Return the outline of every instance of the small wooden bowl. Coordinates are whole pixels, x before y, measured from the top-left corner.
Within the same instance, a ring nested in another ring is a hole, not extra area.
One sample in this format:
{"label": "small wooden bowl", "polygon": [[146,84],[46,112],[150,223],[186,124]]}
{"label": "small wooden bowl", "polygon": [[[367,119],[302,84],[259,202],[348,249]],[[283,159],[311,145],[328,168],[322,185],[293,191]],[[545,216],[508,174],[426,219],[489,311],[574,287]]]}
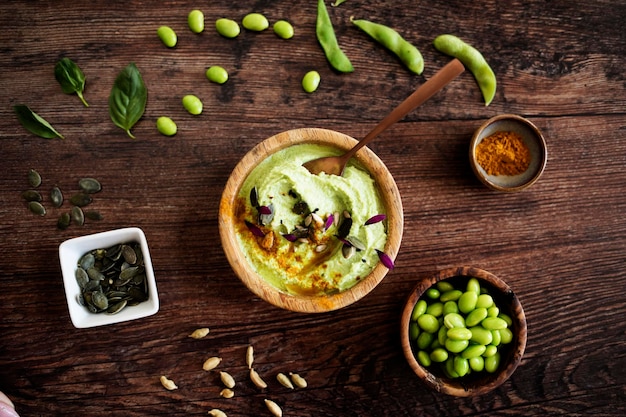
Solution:
{"label": "small wooden bowl", "polygon": [[[530,121],[520,116],[512,114],[504,114],[493,117],[481,125],[475,132],[470,143],[469,156],[471,166],[478,179],[488,187],[494,190],[504,192],[515,192],[523,190],[529,187],[537,181],[545,168],[547,161],[547,146],[541,131]],[[483,139],[495,133],[509,131],[519,134],[530,152],[530,165],[526,171],[517,175],[490,175],[481,167],[477,160],[476,149]]]}
{"label": "small wooden bowl", "polygon": [[[236,218],[235,214],[236,200],[242,185],[253,169],[262,161],[272,154],[289,146],[305,143],[328,145],[347,151],[357,143],[355,139],[335,131],[313,128],[303,128],[283,132],[264,140],[247,153],[234,169],[227,182],[221,200],[219,212],[219,231],[224,252],[233,270],[245,285],[257,296],[274,305],[292,311],[308,313],[326,312],[348,306],[365,296],[379,284],[389,271],[380,261],[369,275],[347,290],[331,295],[293,295],[281,291],[255,272],[246,259],[236,237]],[[393,260],[396,256],[400,246],[403,230],[403,212],[401,200],[395,181],[381,160],[369,148],[363,148],[354,156],[358,161],[370,174],[377,184],[386,209],[387,219],[387,240],[384,252]]]}
{"label": "small wooden bowl", "polygon": [[[509,286],[505,282],[494,275],[484,270],[472,267],[463,266],[446,269],[418,282],[409,295],[401,317],[401,343],[404,354],[411,368],[420,379],[435,391],[454,396],[466,397],[484,394],[496,388],[505,382],[513,373],[521,361],[525,349],[527,338],[527,325],[525,315],[520,302]],[[434,367],[426,368],[419,364],[415,356],[409,333],[409,327],[414,306],[427,289],[443,280],[467,280],[470,276],[478,279],[482,286],[488,289],[500,311],[510,316],[513,322],[511,329],[513,333],[513,338],[512,342],[499,348],[502,356],[499,368],[496,372],[492,373],[483,372],[475,373],[459,378],[449,378]]]}

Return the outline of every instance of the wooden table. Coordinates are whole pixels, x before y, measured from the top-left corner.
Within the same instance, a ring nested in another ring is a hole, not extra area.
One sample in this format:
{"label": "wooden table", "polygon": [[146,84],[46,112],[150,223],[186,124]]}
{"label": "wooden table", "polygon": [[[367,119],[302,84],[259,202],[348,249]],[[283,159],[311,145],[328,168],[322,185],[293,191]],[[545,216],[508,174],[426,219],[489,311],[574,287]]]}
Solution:
{"label": "wooden table", "polygon": [[[281,405],[286,416],[533,415],[624,415],[626,411],[626,261],[626,80],[624,71],[626,3],[622,1],[400,2],[349,1],[329,9],[340,43],[356,68],[350,75],[332,72],[315,38],[316,2],[214,2],[109,0],[105,2],[17,1],[0,3],[1,175],[0,186],[0,390],[12,398],[21,416],[66,415],[206,415],[211,408],[220,407],[230,416],[269,415],[262,400],[269,397]],[[432,40],[441,33],[454,33],[480,49],[498,76],[498,92],[487,108],[469,71],[370,145],[388,166],[402,194],[405,214],[404,240],[394,270],[363,300],[333,313],[305,315],[279,309],[255,297],[234,275],[220,248],[217,219],[219,197],[231,170],[247,151],[266,137],[297,127],[323,127],[362,138],[385,114],[450,59],[432,48]],[[484,268],[506,280],[522,301],[529,325],[528,345],[520,367],[504,385],[489,394],[467,400],[430,392],[411,372],[400,349],[399,316],[407,294],[417,281],[445,267],[467,265]],[[58,247],[65,239],[128,226],[142,227],[147,236],[156,272],[161,306],[158,314],[142,320],[89,329],[75,329],[70,322],[58,260]],[[484,120],[503,112],[526,116],[544,132],[549,148],[548,166],[538,183],[522,193],[504,194],[488,191],[473,175],[466,155],[471,134]],[[97,177],[104,187],[91,204],[105,219],[58,231],[57,217],[69,204],[38,217],[30,213],[21,197],[31,167],[42,175],[44,193],[56,184],[70,196],[81,177]],[[116,74],[130,62],[137,63],[150,94],[145,114],[133,130],[134,141],[110,121],[107,100]],[[398,60],[350,24],[351,15],[391,25],[421,50],[426,64],[422,76],[411,75]],[[243,32],[234,40],[219,37],[212,24],[218,17],[240,18],[256,10],[272,20],[289,19],[297,35],[287,42],[270,32]],[[53,76],[54,63],[64,56],[75,60],[87,75],[86,109],[76,96],[64,94]],[[29,133],[18,123],[11,106],[24,102],[64,134],[65,140],[45,140]],[[201,370],[208,356],[222,356],[222,367],[239,381],[234,399],[221,399],[219,374]],[[262,391],[249,383],[244,358],[247,345],[254,345],[256,367],[270,384]],[[298,372],[308,380],[308,389],[287,390],[273,379],[278,372]],[[198,36],[186,28],[188,11],[200,7],[207,20],[206,31]],[[302,92],[300,77],[313,68],[321,72],[321,86],[313,95]],[[201,96],[205,107],[201,116],[189,116],[180,104],[183,94]],[[170,25],[178,34],[178,47],[168,50],[155,35],[159,25]],[[227,68],[231,77],[225,85],[210,84],[203,73],[213,64]],[[161,136],[154,123],[162,115],[173,117],[180,129],[175,137]],[[167,392],[158,381],[163,374],[176,381],[180,389]],[[212,329],[206,339],[194,340],[187,335],[200,326]]]}

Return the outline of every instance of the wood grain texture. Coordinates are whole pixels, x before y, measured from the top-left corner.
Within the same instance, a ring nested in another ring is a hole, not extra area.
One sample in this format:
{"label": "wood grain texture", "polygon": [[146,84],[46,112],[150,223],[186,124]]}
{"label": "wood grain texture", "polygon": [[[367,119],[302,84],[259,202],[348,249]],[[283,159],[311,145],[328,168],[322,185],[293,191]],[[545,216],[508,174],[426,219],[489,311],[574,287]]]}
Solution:
{"label": "wood grain texture", "polygon": [[[626,291],[626,79],[624,71],[626,2],[620,1],[542,1],[478,2],[456,1],[351,1],[329,9],[339,41],[356,68],[352,75],[332,72],[315,38],[316,2],[230,2],[150,1],[36,2],[22,0],[0,3],[0,119],[2,170],[0,183],[0,389],[12,399],[21,415],[160,416],[203,415],[219,406],[230,416],[268,415],[263,398],[275,400],[288,416],[626,415],[626,323],[623,319]],[[230,173],[244,154],[265,138],[290,129],[308,127],[329,128],[361,139],[382,117],[449,60],[432,47],[432,39],[442,33],[454,33],[482,51],[499,79],[494,102],[487,108],[469,71],[370,144],[395,178],[404,206],[404,236],[394,269],[364,300],[331,313],[308,315],[277,309],[255,296],[234,275],[220,247],[217,217],[220,197]],[[526,355],[512,377],[494,392],[470,400],[433,393],[417,379],[403,357],[399,333],[401,308],[418,279],[459,264],[483,268],[505,280],[521,300],[528,322]],[[93,329],[74,329],[69,319],[59,267],[58,245],[68,238],[126,226],[139,226],[146,232],[159,289],[161,310],[150,318]],[[486,119],[501,113],[521,114],[539,126],[547,140],[549,160],[541,179],[527,191],[507,195],[487,190],[472,174],[467,151],[473,131]],[[30,167],[42,173],[44,193],[57,184],[69,197],[82,176],[97,177],[104,186],[91,205],[105,216],[102,221],[57,231],[56,219],[68,204],[40,218],[30,214],[20,196]],[[148,106],[131,139],[108,118],[107,99],[116,74],[130,62],[136,62],[148,87]],[[412,75],[398,60],[350,24],[350,15],[391,25],[421,50],[426,63],[423,76]],[[285,42],[270,32],[243,32],[235,41],[222,38],[213,31],[213,21],[221,16],[239,19],[251,11],[263,12],[270,20],[289,19],[297,35]],[[63,94],[53,75],[54,63],[64,55],[76,61],[87,75],[86,109],[75,96]],[[66,140],[44,140],[27,133],[18,123],[11,106],[26,103],[64,135]],[[238,382],[234,399],[221,399],[219,373],[202,371],[202,362],[211,355],[224,358],[219,369],[229,371]],[[256,369],[269,385],[261,392],[246,378],[245,349],[254,345]],[[277,372],[298,372],[308,380],[308,388],[290,391],[274,380]],[[185,26],[188,11],[201,7],[207,19],[206,32],[196,36]],[[179,33],[179,46],[167,50],[156,37],[156,29],[166,23]],[[314,94],[303,93],[299,80],[310,68],[319,70],[323,82]],[[231,78],[222,87],[208,82],[203,71],[215,63],[228,69]],[[178,122],[179,133],[171,139],[158,134],[154,122],[164,114]],[[202,116],[190,116],[181,106],[182,97],[193,92],[205,102]],[[198,326],[212,329],[208,337],[197,341],[186,336]],[[160,374],[175,380],[180,389],[169,392],[159,384]]]}

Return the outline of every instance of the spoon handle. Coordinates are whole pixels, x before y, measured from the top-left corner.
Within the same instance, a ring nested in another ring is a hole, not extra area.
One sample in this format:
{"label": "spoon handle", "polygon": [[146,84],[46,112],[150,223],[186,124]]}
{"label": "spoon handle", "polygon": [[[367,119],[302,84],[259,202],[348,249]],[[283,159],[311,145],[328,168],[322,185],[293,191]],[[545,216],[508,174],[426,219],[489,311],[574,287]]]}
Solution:
{"label": "spoon handle", "polygon": [[400,120],[411,111],[426,101],[459,75],[464,72],[465,68],[461,62],[455,58],[443,67],[394,109],[381,121],[354,147],[345,155],[348,160],[351,157],[360,149],[367,144],[390,126]]}

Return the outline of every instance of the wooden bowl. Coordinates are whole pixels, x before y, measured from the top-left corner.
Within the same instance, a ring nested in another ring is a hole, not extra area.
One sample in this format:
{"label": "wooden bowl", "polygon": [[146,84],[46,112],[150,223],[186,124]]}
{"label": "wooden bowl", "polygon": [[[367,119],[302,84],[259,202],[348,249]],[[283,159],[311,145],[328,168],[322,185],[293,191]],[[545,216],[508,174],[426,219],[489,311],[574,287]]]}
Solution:
{"label": "wooden bowl", "polygon": [[[221,199],[219,211],[219,232],[225,254],[234,272],[253,293],[271,304],[292,311],[308,313],[326,312],[347,306],[362,298],[374,289],[388,273],[388,268],[379,262],[370,274],[345,291],[327,295],[295,295],[281,291],[258,274],[254,270],[247,261],[236,237],[237,229],[236,200],[244,181],[256,166],[270,155],[289,146],[306,143],[312,143],[330,146],[347,151],[356,144],[356,140],[344,134],[329,130],[313,128],[303,128],[283,132],[264,140],[247,153],[235,167],[227,182]],[[387,215],[387,239],[384,251],[393,261],[398,253],[403,231],[403,213],[401,199],[395,181],[381,160],[369,148],[363,148],[355,156],[359,164],[368,171],[377,184]]]}
{"label": "wooden bowl", "polygon": [[[523,190],[531,186],[538,180],[545,168],[547,161],[547,146],[541,131],[529,120],[515,114],[503,114],[494,117],[483,123],[475,132],[470,143],[469,156],[471,166],[478,179],[490,189],[503,192],[515,192]],[[476,149],[483,139],[497,132],[507,132],[507,131],[516,133],[520,136],[530,153],[530,165],[523,173],[515,175],[490,175],[477,161]]]}
{"label": "wooden bowl", "polygon": [[[494,275],[484,270],[472,267],[463,266],[446,269],[439,272],[418,282],[409,295],[401,317],[401,343],[404,354],[411,368],[420,379],[433,390],[453,396],[466,397],[484,394],[500,386],[511,376],[521,361],[525,349],[527,338],[527,327],[525,315],[520,302],[509,286],[505,282]],[[501,354],[500,365],[495,373],[481,372],[474,372],[459,378],[449,378],[435,366],[427,368],[420,365],[415,356],[416,351],[410,339],[409,330],[413,309],[418,300],[430,287],[443,280],[450,280],[450,282],[466,282],[469,277],[476,277],[483,287],[487,289],[502,313],[506,313],[513,321],[511,328],[514,337],[511,343],[498,347]]]}

